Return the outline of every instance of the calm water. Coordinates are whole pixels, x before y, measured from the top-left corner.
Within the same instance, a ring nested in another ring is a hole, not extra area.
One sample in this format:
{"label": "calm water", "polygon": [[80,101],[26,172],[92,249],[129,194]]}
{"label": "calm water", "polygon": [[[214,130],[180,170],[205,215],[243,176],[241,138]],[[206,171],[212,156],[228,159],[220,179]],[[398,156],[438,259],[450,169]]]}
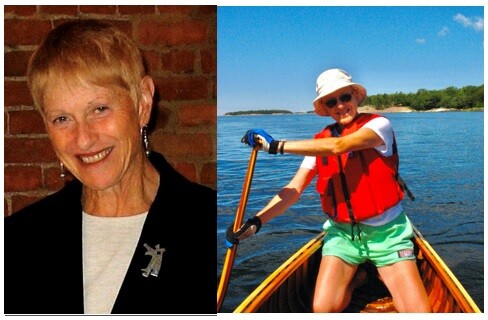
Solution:
{"label": "calm water", "polygon": [[[403,205],[408,216],[447,264],[482,310],[484,302],[483,197],[483,112],[448,112],[444,113],[395,113],[386,115],[393,123],[399,149],[401,174],[416,197],[416,201],[404,200]],[[238,246],[236,258],[222,312],[232,312],[253,289],[294,252],[320,231],[325,218],[321,210],[313,181],[297,203],[286,213],[264,225],[258,235],[244,241]],[[239,142],[246,130],[257,127],[265,128],[274,138],[292,140],[310,138],[332,120],[311,114],[285,115],[218,117],[218,260],[217,281],[219,280],[226,251],[225,242],[225,230],[234,221],[251,152],[250,148]],[[259,151],[246,211],[245,219],[253,216],[285,185],[294,174],[302,161],[302,156],[286,155],[270,155]]]}

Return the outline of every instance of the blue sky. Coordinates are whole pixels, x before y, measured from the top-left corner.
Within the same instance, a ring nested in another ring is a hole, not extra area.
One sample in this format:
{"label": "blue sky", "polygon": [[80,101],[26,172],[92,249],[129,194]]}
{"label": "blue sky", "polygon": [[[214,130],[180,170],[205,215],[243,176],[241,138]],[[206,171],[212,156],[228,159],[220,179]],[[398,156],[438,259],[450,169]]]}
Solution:
{"label": "blue sky", "polygon": [[292,111],[313,111],[312,102],[315,96],[315,82],[318,75],[326,69],[338,67],[350,73],[355,81],[365,86],[369,94],[404,92],[416,92],[420,89],[442,89],[450,86],[461,87],[469,85],[477,86],[484,83],[484,8],[480,6],[391,7],[381,6],[362,7],[340,6],[319,7],[279,6],[254,7],[249,6],[218,6],[218,115],[232,111],[262,109],[286,109]]}

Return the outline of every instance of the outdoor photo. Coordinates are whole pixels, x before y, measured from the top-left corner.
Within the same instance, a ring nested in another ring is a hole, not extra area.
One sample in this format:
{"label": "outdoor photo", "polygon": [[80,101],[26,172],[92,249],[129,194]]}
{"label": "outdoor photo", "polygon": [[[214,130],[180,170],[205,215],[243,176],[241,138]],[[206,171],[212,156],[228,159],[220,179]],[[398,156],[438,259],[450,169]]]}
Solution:
{"label": "outdoor photo", "polygon": [[219,312],[294,312],[481,312],[484,305],[484,205],[483,193],[484,29],[483,7],[218,7],[218,239],[217,299]]}

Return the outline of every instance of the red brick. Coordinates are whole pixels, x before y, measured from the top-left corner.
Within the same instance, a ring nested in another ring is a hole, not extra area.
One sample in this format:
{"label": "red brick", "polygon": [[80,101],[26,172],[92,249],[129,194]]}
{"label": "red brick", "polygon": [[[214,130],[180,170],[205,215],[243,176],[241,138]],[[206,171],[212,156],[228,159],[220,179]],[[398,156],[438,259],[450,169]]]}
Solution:
{"label": "red brick", "polygon": [[43,120],[41,116],[37,110],[23,110],[19,111],[9,111],[9,131],[11,135],[20,134],[39,134],[46,133],[45,126]]}
{"label": "red brick", "polygon": [[181,45],[203,43],[205,42],[207,29],[206,23],[198,21],[184,21],[171,24],[164,22],[145,21],[140,23],[137,27],[136,35],[139,42],[144,45]]}
{"label": "red brick", "polygon": [[117,28],[126,34],[131,38],[133,38],[133,29],[132,22],[130,21],[114,20],[104,19],[100,19],[100,20]]}
{"label": "red brick", "polygon": [[31,191],[36,190],[42,187],[42,172],[40,167],[36,166],[6,166],[4,169],[4,184],[5,192],[10,192]]}
{"label": "red brick", "polygon": [[27,106],[33,106],[33,101],[26,81],[16,81],[4,80],[4,106],[18,106],[22,105]]}
{"label": "red brick", "polygon": [[39,45],[44,38],[51,29],[51,25],[50,21],[34,20],[24,20],[8,19],[4,21],[4,43],[6,46],[29,45]]}
{"label": "red brick", "polygon": [[153,80],[155,80],[155,84],[158,89],[161,96],[161,99],[170,101],[175,100],[195,100],[207,98],[209,95],[208,80],[204,77],[178,77],[164,78],[158,77]]}
{"label": "red brick", "polygon": [[163,70],[168,71],[175,73],[190,73],[194,72],[195,56],[194,52],[187,50],[172,50],[162,56],[162,64]]}
{"label": "red brick", "polygon": [[[119,20],[107,19],[95,19],[111,25],[119,29],[130,37],[132,37],[132,23],[128,21]],[[66,22],[71,21],[73,20],[71,19],[57,19],[53,21],[54,28]]]}
{"label": "red brick", "polygon": [[36,13],[36,6],[32,5],[5,5],[4,8],[4,13],[9,13],[21,16],[28,16],[32,15]]}
{"label": "red brick", "polygon": [[6,112],[4,112],[4,136],[8,135],[9,130],[8,127],[8,113]]}
{"label": "red brick", "polygon": [[119,7],[118,5],[119,13],[122,14],[132,14],[130,15],[137,14],[152,14],[156,13],[156,8],[155,6],[143,5],[120,5]]}
{"label": "red brick", "polygon": [[191,163],[177,163],[173,164],[173,166],[176,170],[188,179],[195,182],[199,183],[196,172],[195,165]]}
{"label": "red brick", "polygon": [[153,143],[164,155],[168,154],[174,159],[179,159],[188,161],[188,159],[194,160],[194,158],[210,157],[214,154],[215,148],[214,140],[213,138],[215,135],[207,133],[184,133],[182,134],[163,134],[151,137]]}
{"label": "red brick", "polygon": [[48,138],[4,138],[4,163],[47,163],[56,162],[57,160],[51,144]]}
{"label": "red brick", "polygon": [[4,77],[15,77],[26,76],[27,68],[28,63],[33,51],[12,51],[4,53]]}
{"label": "red brick", "polygon": [[158,109],[154,111],[153,115],[153,119],[150,120],[154,122],[154,127],[163,129],[168,125],[172,112],[170,109],[166,108],[165,107],[158,104],[153,107]]}
{"label": "red brick", "polygon": [[204,164],[200,173],[200,183],[204,184],[216,190],[217,188],[217,171],[216,162],[211,162],[207,163],[204,163]]}
{"label": "red brick", "polygon": [[38,196],[34,195],[26,196],[20,195],[16,195],[12,196],[12,212],[14,213],[26,207],[31,204],[40,200],[46,196],[48,195],[46,194],[47,195],[42,195]]}
{"label": "red brick", "polygon": [[58,14],[69,15],[73,15],[73,16],[78,14],[78,6],[76,5],[41,5],[40,8],[41,13]]}
{"label": "red brick", "polygon": [[217,10],[217,6],[215,5],[202,5],[200,6],[196,6],[196,11],[203,14],[211,14],[216,15]]}
{"label": "red brick", "polygon": [[212,91],[211,89],[212,97],[213,99],[217,99],[217,83],[215,80],[212,84]]}
{"label": "red brick", "polygon": [[80,5],[79,9],[80,13],[85,13],[104,14],[115,14],[117,10],[117,6],[115,5]]}
{"label": "red brick", "polygon": [[216,48],[211,48],[213,49],[207,49],[202,51],[201,54],[201,64],[202,72],[205,73],[211,73],[215,74],[217,70],[217,65]]}
{"label": "red brick", "polygon": [[163,13],[179,13],[188,14],[192,13],[195,7],[196,6],[180,5],[158,5],[157,8],[158,12]]}
{"label": "red brick", "polygon": [[10,199],[7,199],[7,198],[4,193],[4,217],[10,216],[11,212],[9,205]]}
{"label": "red brick", "polygon": [[178,117],[179,115],[180,124],[182,127],[205,126],[211,127],[216,124],[216,105],[187,105],[179,108]]}
{"label": "red brick", "polygon": [[60,190],[65,184],[73,179],[73,177],[69,172],[65,172],[66,176],[63,178],[60,177],[60,171],[61,173],[59,166],[55,166],[57,167],[52,167],[44,169],[44,185],[46,189],[52,192]]}
{"label": "red brick", "polygon": [[161,62],[160,63],[161,58],[159,54],[159,52],[152,50],[141,50],[145,63],[148,73],[150,74],[161,70],[160,66]]}

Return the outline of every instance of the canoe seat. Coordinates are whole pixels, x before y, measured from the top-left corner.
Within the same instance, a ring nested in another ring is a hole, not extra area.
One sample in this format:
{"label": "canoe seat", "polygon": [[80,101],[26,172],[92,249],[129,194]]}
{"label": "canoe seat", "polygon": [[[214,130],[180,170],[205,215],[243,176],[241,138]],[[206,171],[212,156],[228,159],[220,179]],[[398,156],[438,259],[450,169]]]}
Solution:
{"label": "canoe seat", "polygon": [[372,300],[371,297],[360,297],[356,295],[353,301],[344,311],[346,313],[397,313],[395,308],[391,297],[387,296],[379,298]]}
{"label": "canoe seat", "polygon": [[369,263],[366,263],[360,266],[365,269],[368,275],[368,281],[362,286],[355,289],[350,305],[343,312],[366,313],[391,313],[396,312],[391,295],[383,282],[379,277],[376,267]]}
{"label": "canoe seat", "polygon": [[383,297],[385,298],[380,298],[375,301],[369,303],[365,306],[363,310],[359,311],[362,313],[395,313],[397,312],[394,306],[393,301],[391,297]]}

